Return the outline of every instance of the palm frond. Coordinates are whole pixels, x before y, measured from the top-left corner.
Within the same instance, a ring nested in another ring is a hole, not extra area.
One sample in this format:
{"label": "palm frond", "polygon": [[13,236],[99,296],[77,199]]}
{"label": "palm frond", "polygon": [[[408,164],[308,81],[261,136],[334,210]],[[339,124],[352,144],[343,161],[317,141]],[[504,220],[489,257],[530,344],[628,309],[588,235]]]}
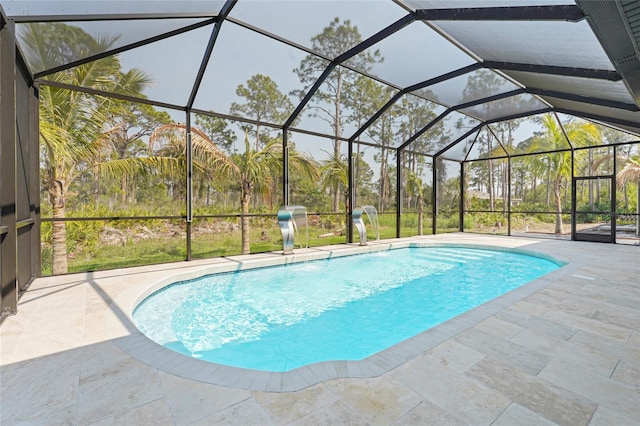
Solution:
{"label": "palm frond", "polygon": [[630,159],[623,169],[620,170],[616,175],[619,187],[622,187],[630,182],[634,182],[640,185],[640,163],[634,160]]}
{"label": "palm frond", "polygon": [[[230,178],[235,179],[240,176],[240,171],[238,166],[218,148],[208,137],[205,133],[195,127],[191,127],[191,137],[193,160],[194,168],[200,173],[212,178]],[[150,156],[159,155],[178,157],[184,157],[186,154],[186,134],[187,126],[182,123],[171,123],[158,127],[149,138]]]}
{"label": "palm frond", "polygon": [[160,175],[174,177],[177,175],[176,171],[184,169],[184,161],[174,157],[162,157],[157,156],[153,157],[144,157],[117,159],[98,163],[96,166],[97,171],[103,176],[117,178],[122,176],[151,175]]}

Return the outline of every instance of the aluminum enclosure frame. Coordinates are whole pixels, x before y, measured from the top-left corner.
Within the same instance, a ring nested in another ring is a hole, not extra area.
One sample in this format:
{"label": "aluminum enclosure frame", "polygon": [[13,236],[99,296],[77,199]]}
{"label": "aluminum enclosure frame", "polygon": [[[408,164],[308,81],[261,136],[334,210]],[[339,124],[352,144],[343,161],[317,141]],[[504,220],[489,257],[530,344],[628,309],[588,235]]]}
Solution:
{"label": "aluminum enclosure frame", "polygon": [[[578,1],[575,6],[479,7],[449,9],[407,10],[407,14],[335,58],[325,58],[328,62],[326,69],[308,89],[284,124],[270,123],[196,109],[194,104],[222,26],[228,21],[320,57],[318,53],[229,16],[238,0],[228,0],[215,16],[210,13],[177,15],[151,14],[130,14],[49,16],[2,17],[2,63],[0,71],[0,83],[4,81],[1,92],[7,94],[10,68],[21,67],[19,53],[13,43],[15,22],[49,22],[89,20],[107,20],[166,19],[172,17],[199,17],[204,21],[50,69],[37,72],[33,75],[32,96],[36,96],[38,85],[47,85],[185,112],[188,135],[194,113],[243,122],[259,124],[282,129],[283,147],[282,200],[288,205],[290,192],[287,150],[289,130],[347,142],[349,171],[346,216],[348,231],[347,242],[354,242],[350,217],[355,204],[354,143],[370,146],[378,146],[359,139],[372,124],[405,95],[410,94],[420,96],[416,91],[480,70],[489,70],[502,77],[506,76],[504,71],[524,71],[533,73],[584,78],[615,82],[624,81],[638,100],[638,91],[633,70],[621,68],[616,56],[612,56],[616,70],[595,69],[503,61],[491,61],[478,58],[477,62],[406,87],[399,87],[372,74],[352,68],[346,62],[351,58],[415,22],[422,21],[431,28],[436,28],[438,21],[483,21],[522,20],[579,21],[587,19],[607,51],[611,51],[613,44],[620,42],[622,36],[617,33],[612,36],[603,35],[601,22],[584,11],[589,10],[596,14],[601,2]],[[109,56],[121,53],[200,28],[214,25],[190,94],[185,106],[58,83],[45,79],[49,75]],[[351,70],[399,91],[351,135],[338,137],[294,127],[294,122],[332,71],[339,66]],[[423,128],[400,143],[398,147],[385,147],[396,154],[396,181],[402,182],[401,158],[404,152],[411,150],[413,143],[453,112],[522,94],[529,94],[549,107],[521,113],[505,115],[487,120],[481,120],[470,113],[460,112],[482,122],[461,136],[452,140],[436,152],[428,156],[433,164],[446,157],[447,150],[492,123],[549,112],[569,114],[613,126],[622,126],[640,131],[640,122],[554,106],[544,98],[551,97],[633,112],[640,111],[638,104],[618,101],[519,84],[517,89],[454,105],[444,105],[446,110]],[[16,155],[9,141],[16,139],[14,125],[16,112],[3,95],[0,131],[2,138],[2,184],[0,188],[3,210],[1,227],[3,247],[14,245],[16,236],[12,230],[29,226],[39,231],[39,205],[34,204],[33,224],[20,224],[9,207],[16,197],[6,183],[16,172],[5,159]],[[186,199],[187,245],[187,260],[191,260],[191,221],[194,217],[192,200],[189,195]],[[468,161],[466,157],[460,164],[460,231],[464,231],[464,164]],[[438,197],[435,183],[437,179],[434,165],[432,199],[433,233],[437,233]],[[402,186],[396,184],[396,236],[400,237]],[[188,195],[191,190],[193,169],[189,158],[185,172]],[[14,263],[9,254],[5,254],[3,249],[2,266]],[[4,301],[5,275],[10,271],[2,267]],[[510,171],[512,154],[507,153],[506,158]],[[28,113],[30,117],[38,116],[36,108]],[[507,234],[511,234],[511,222],[509,218]],[[569,141],[572,158],[575,147]],[[161,218],[184,218],[179,215]],[[34,257],[34,262],[39,264],[39,258]],[[29,185],[37,185],[33,179]]]}

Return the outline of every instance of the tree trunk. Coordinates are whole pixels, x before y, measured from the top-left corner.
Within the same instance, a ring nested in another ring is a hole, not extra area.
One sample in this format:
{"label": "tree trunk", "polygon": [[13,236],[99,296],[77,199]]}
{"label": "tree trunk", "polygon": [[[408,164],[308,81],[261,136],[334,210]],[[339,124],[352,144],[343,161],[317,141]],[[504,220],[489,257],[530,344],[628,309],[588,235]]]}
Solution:
{"label": "tree trunk", "polygon": [[[342,130],[341,127],[341,74],[339,74],[336,85],[336,95],[334,107],[335,107],[334,128],[334,157],[336,161],[341,158],[341,143],[340,139]],[[334,213],[339,213],[340,196],[339,185],[336,185],[335,192],[333,195],[333,209]]]}
{"label": "tree trunk", "polygon": [[550,198],[551,178],[551,169],[550,160],[548,160],[547,176],[546,183],[546,205],[549,206],[550,204]]}
{"label": "tree trunk", "polygon": [[94,206],[98,207],[99,193],[100,191],[99,178],[96,172],[93,175],[93,196]]}
{"label": "tree trunk", "polygon": [[333,189],[333,201],[332,199],[333,207],[333,212],[335,213],[339,212],[340,196],[339,184],[336,184]]}
{"label": "tree trunk", "polygon": [[68,266],[66,236],[66,222],[57,220],[65,218],[65,203],[64,188],[60,182],[56,181],[51,189],[49,189],[49,195],[52,206],[53,216],[54,220],[52,226],[52,252],[53,258],[52,273],[55,275],[68,273]]}
{"label": "tree trunk", "polygon": [[248,217],[249,211],[250,199],[251,201],[252,184],[244,179],[243,179],[242,183],[241,206],[241,237],[242,245],[241,254],[250,254],[250,218]]}
{"label": "tree trunk", "polygon": [[127,201],[127,178],[126,176],[122,176],[121,181],[121,192],[122,190],[121,197],[121,201],[122,205],[125,205]]}
{"label": "tree trunk", "polygon": [[508,170],[507,165],[505,162],[502,166],[502,209],[503,217],[506,217],[507,213],[507,205],[509,196],[508,191],[509,187],[508,186]]}
{"label": "tree trunk", "polygon": [[488,183],[487,190],[488,188],[490,207],[490,211],[494,211],[494,206],[495,202],[494,201],[495,198],[494,191],[493,166],[493,160],[489,160],[488,163]]}
{"label": "tree trunk", "polygon": [[561,182],[555,182],[554,189],[555,200],[556,208],[556,217],[555,234],[564,234],[564,231],[562,217],[562,191]]}
{"label": "tree trunk", "polygon": [[256,135],[255,146],[255,150],[256,152],[260,151],[261,148],[260,143],[260,124],[256,124]]}
{"label": "tree trunk", "polygon": [[380,167],[380,179],[378,205],[378,210],[381,214],[385,210],[386,198],[388,190],[387,188],[388,184],[387,167],[387,157],[385,148],[381,148]]}

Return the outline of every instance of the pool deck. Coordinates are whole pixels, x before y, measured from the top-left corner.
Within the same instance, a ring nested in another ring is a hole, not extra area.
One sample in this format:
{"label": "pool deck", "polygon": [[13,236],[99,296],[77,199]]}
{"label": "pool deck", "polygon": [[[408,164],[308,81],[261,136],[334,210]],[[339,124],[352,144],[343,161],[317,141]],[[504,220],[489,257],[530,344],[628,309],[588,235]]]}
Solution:
{"label": "pool deck", "polygon": [[[640,425],[640,247],[472,234],[449,234],[392,241],[476,245],[511,248],[541,253],[570,263],[558,270],[363,361],[321,363],[285,373],[264,373],[209,364],[173,353],[147,340],[131,322],[131,310],[142,297],[177,276],[185,278],[220,269],[226,270],[291,261],[292,257],[274,253],[195,261],[37,279],[20,298],[19,313],[0,324],[0,424],[149,425],[269,424],[520,425]],[[304,250],[294,258],[321,257],[360,250],[355,244]],[[364,250],[376,250],[375,242]]]}

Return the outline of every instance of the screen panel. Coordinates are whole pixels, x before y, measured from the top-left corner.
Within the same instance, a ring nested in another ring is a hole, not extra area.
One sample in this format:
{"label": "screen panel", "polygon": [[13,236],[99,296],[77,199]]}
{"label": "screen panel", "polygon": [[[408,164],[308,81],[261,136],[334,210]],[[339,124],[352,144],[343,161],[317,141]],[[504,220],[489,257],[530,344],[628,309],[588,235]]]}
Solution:
{"label": "screen panel", "polygon": [[623,81],[614,81],[567,76],[506,70],[503,72],[529,88],[535,88],[561,92],[569,94],[630,103],[633,104],[635,101]]}
{"label": "screen panel", "polygon": [[453,78],[417,91],[416,94],[448,106],[453,106],[467,102],[474,101],[484,98],[518,89],[519,87],[505,78],[490,70],[484,69],[471,72],[458,77]]}
{"label": "screen panel", "polygon": [[[311,81],[315,81],[329,63],[312,55],[307,55],[304,51],[263,36],[230,22],[223,25],[205,73],[194,104],[199,109],[237,116],[279,125],[283,124],[290,116],[298,102],[300,93],[305,93],[305,88]],[[313,66],[300,66],[304,62]]]}
{"label": "screen panel", "polygon": [[577,23],[550,21],[439,21],[434,23],[446,33],[450,35],[484,60],[532,64],[537,64],[596,69],[615,70],[606,53],[591,30],[589,23],[585,20]]}
{"label": "screen panel", "polygon": [[240,20],[315,51],[321,55],[333,59],[407,14],[404,9],[392,2],[367,2],[365,8],[361,2],[314,1],[295,0],[291,1],[239,1],[230,12],[230,17]]}
{"label": "screen panel", "polygon": [[[361,71],[369,73],[401,87],[406,87],[438,76],[462,67],[473,64],[475,60],[422,22],[415,22],[384,39],[345,63]],[[374,56],[376,51],[385,60],[372,62],[364,60],[368,57]]]}
{"label": "screen panel", "polygon": [[[159,19],[154,20],[127,20],[56,22],[28,23],[16,25],[20,45],[25,54],[25,58],[32,72],[37,73],[124,46],[179,29],[206,22],[202,19]],[[48,44],[46,54],[41,51],[44,43]]]}

